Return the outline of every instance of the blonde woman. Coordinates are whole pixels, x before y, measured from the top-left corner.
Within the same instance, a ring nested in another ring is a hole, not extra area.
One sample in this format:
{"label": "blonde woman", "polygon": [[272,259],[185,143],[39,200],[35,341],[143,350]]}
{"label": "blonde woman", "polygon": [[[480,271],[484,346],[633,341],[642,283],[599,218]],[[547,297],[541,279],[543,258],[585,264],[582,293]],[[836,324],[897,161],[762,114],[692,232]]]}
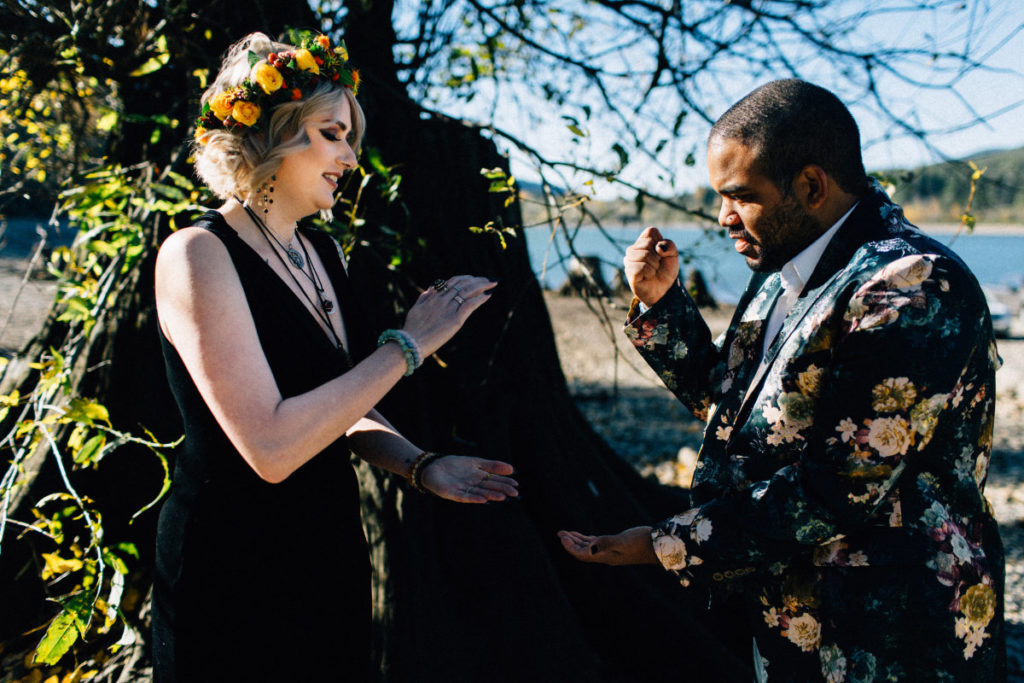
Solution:
{"label": "blonde woman", "polygon": [[300,218],[332,208],[340,177],[354,167],[365,123],[355,95],[359,80],[343,47],[332,47],[325,36],[305,39],[299,47],[277,43],[253,33],[229,50],[215,81],[203,96],[195,144],[197,172],[224,203],[163,243],[156,266],[156,298],[169,380],[184,419],[186,438],[176,464],[172,490],[160,516],[153,616],[155,674],[158,681],[362,680],[368,668],[369,571],[350,450],[370,463],[406,477],[413,487],[457,502],[484,503],[518,495],[510,464],[425,452],[401,436],[374,407],[389,390],[455,334],[471,314],[488,300],[494,282],[464,274],[434,283],[409,310],[403,329],[370,332],[346,277],[345,262],[335,242],[324,233],[296,226]]}

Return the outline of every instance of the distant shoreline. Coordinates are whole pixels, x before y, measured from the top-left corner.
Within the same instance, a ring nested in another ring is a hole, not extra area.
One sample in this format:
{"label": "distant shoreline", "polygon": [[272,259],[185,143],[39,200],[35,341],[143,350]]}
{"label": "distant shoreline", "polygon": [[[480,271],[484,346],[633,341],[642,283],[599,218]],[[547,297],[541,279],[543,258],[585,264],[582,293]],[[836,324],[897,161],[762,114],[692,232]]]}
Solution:
{"label": "distant shoreline", "polygon": [[[947,236],[960,233],[965,236],[975,235],[990,236],[1009,236],[1013,237],[1024,236],[1024,224],[1010,223],[978,223],[973,230],[969,231],[959,223],[931,223],[923,222],[914,224],[927,234]],[[608,230],[623,230],[632,229],[638,233],[648,226],[652,225],[661,229],[684,230],[691,229],[698,230],[713,229],[708,226],[698,223],[685,223],[665,224],[636,222],[637,223],[609,223],[601,227]],[[586,229],[597,229],[594,224],[585,224],[580,227]]]}
{"label": "distant shoreline", "polygon": [[977,224],[973,231],[968,232],[966,228],[957,223],[937,224],[925,223],[918,226],[926,233],[932,235],[952,235],[962,231],[962,235],[1009,236],[1024,236],[1024,225],[1018,224]]}

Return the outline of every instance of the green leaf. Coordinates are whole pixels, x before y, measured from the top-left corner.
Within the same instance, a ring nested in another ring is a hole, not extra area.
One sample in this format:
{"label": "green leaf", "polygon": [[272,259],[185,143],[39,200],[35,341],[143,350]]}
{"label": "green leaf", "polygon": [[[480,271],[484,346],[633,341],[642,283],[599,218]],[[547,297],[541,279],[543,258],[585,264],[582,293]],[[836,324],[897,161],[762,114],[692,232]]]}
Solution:
{"label": "green leaf", "polygon": [[106,437],[102,434],[91,437],[74,456],[74,463],[87,466],[93,463],[95,458],[101,451],[106,442]]}
{"label": "green leaf", "polygon": [[107,409],[97,402],[87,399],[77,397],[72,399],[66,412],[65,418],[75,421],[90,424],[94,421],[99,420],[109,424],[109,415]]}
{"label": "green leaf", "polygon": [[158,54],[150,58],[142,65],[128,74],[132,77],[140,77],[154,72],[162,68],[169,60],[169,54]]}
{"label": "green leaf", "polygon": [[157,50],[156,54],[152,56],[141,66],[130,73],[130,77],[140,77],[154,72],[160,69],[169,62],[170,56],[167,46],[166,36],[160,35],[157,41]]}
{"label": "green leaf", "polygon": [[108,549],[104,549],[103,553],[104,561],[118,573],[122,575],[128,574],[129,569],[124,560],[112,552]]}
{"label": "green leaf", "polygon": [[35,661],[40,664],[55,665],[78,639],[82,635],[77,614],[65,608],[51,623],[35,651]]}

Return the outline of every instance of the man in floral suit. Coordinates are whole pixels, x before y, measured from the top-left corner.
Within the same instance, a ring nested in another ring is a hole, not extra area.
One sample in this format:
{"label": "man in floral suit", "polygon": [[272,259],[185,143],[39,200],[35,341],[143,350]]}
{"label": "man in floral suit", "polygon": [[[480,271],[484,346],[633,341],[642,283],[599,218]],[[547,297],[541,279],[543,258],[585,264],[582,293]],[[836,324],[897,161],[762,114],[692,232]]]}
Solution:
{"label": "man in floral suit", "polygon": [[[955,254],[905,221],[901,211],[863,171],[858,128],[845,106],[831,92],[796,79],[763,85],[732,107],[712,128],[708,150],[710,181],[723,200],[719,219],[754,272],[727,331],[715,343],[692,300],[678,285],[678,256],[674,245],[649,227],[626,253],[626,273],[636,297],[625,332],[667,385],[707,426],[691,491],[692,507],[659,524],[602,537],[560,531],[564,547],[580,560],[610,564],[657,562],[676,574],[686,590],[727,591],[739,597],[750,616],[756,677],[763,681],[991,681],[1006,678],[1003,615],[1003,553],[992,511],[983,495],[992,439],[997,358],[989,314],[978,282]],[[700,674],[681,667],[680,680]]]}

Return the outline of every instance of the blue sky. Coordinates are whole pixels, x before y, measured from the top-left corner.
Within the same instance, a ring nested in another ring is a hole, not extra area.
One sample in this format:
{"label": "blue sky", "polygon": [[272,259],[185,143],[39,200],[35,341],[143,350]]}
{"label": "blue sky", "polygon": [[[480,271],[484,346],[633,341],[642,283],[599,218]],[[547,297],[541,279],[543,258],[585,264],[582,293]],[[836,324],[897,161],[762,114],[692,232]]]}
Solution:
{"label": "blue sky", "polygon": [[[939,49],[957,50],[967,46],[983,60],[984,66],[955,78],[957,93],[903,83],[882,71],[876,72],[879,88],[892,110],[901,118],[927,129],[945,131],[929,137],[931,148],[875,114],[868,103],[857,101],[856,89],[843,90],[844,86],[833,65],[804,55],[794,57],[805,77],[833,89],[850,107],[861,128],[866,166],[870,170],[913,167],[947,158],[964,158],[985,150],[1024,147],[1024,0],[965,0],[962,4],[943,0],[927,0],[940,8],[928,13],[887,12],[874,20],[858,23],[849,40],[866,50],[878,45],[912,47],[935,44]],[[507,96],[488,97],[485,86],[482,96],[462,111],[472,115],[474,108],[495,107],[497,123],[549,153],[567,159],[584,159],[589,152],[597,158],[614,159],[610,151],[616,137],[595,121],[586,130],[586,139],[573,141],[559,112],[545,108],[542,119],[527,106],[507,106]],[[634,159],[626,171],[631,180],[664,189],[664,176],[672,176],[675,192],[707,184],[703,143],[708,127],[703,123],[688,128],[689,139],[675,142],[671,172],[652,178],[658,173]],[[727,66],[708,78],[715,97],[714,110],[719,113],[759,84],[775,76],[748,76],[740,70],[731,73]],[[915,7],[917,0],[902,3],[883,0],[835,0],[828,9],[840,13],[867,7]],[[952,77],[926,62],[917,64],[913,75],[918,81],[936,83]],[[513,173],[528,181],[537,177],[512,148],[506,147],[512,159]],[[601,42],[615,43],[616,35],[591,32],[586,38],[597,52]],[[619,193],[600,181],[596,186],[599,197]],[[643,112],[638,116],[674,116],[673,112]],[[681,162],[691,152],[695,163],[688,166]],[[583,181],[581,176],[567,178],[567,185]],[[621,96],[630,96],[626,82]]]}

